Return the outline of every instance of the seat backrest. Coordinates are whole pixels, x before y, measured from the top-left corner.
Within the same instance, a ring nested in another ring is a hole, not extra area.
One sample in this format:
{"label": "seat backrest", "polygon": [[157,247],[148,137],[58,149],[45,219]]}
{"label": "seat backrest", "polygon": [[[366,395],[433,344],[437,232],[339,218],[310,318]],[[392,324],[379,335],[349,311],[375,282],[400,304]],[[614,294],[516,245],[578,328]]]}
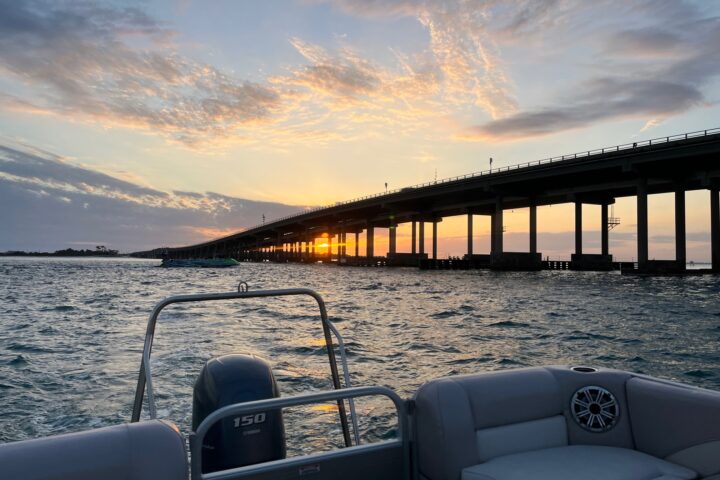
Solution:
{"label": "seat backrest", "polygon": [[503,455],[573,444],[594,444],[633,448],[629,422],[622,413],[615,428],[607,432],[597,433],[584,430],[573,420],[569,410],[571,397],[577,389],[590,385],[601,385],[615,393],[621,412],[626,412],[625,383],[629,375],[618,371],[602,370],[591,373],[576,372],[567,367],[547,367],[510,370],[473,375],[450,377],[431,381],[422,386],[415,395],[414,421],[418,469],[421,477],[431,480],[458,480],[462,469]]}
{"label": "seat backrest", "polygon": [[143,422],[107,427],[94,430],[23,441],[0,445],[0,477],[7,480],[188,480],[187,458],[184,439],[174,425],[162,421],[154,420]]}
{"label": "seat backrest", "polygon": [[552,374],[544,369],[533,368],[476,375],[451,377],[431,381],[422,386],[415,395],[415,419],[419,474],[431,480],[454,480],[458,478],[462,469],[488,460],[497,456],[527,450],[567,445],[567,436],[559,386]]}
{"label": "seat backrest", "polygon": [[714,475],[720,475],[720,392],[712,391],[652,378],[636,377],[627,381],[627,393],[632,426],[637,449],[645,453],[669,460],[697,471],[705,478]]}

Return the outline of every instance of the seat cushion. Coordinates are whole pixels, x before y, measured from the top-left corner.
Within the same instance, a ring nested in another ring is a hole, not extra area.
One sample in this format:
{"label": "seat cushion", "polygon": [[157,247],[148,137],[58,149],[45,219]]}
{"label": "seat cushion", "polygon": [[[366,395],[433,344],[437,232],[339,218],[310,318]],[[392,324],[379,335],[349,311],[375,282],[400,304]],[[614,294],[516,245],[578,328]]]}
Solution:
{"label": "seat cushion", "polygon": [[686,468],[634,450],[613,447],[582,445],[563,446],[502,456],[481,464],[466,468],[462,472],[462,480],[579,480],[689,480],[697,478],[696,472]]}
{"label": "seat cushion", "polygon": [[478,430],[476,436],[478,451],[478,456],[481,462],[486,462],[497,457],[529,451],[559,447],[568,445],[566,420],[564,416],[558,415],[543,419]]}
{"label": "seat cushion", "polygon": [[0,479],[9,480],[188,480],[187,458],[184,439],[174,425],[158,420],[126,424],[0,445]]}

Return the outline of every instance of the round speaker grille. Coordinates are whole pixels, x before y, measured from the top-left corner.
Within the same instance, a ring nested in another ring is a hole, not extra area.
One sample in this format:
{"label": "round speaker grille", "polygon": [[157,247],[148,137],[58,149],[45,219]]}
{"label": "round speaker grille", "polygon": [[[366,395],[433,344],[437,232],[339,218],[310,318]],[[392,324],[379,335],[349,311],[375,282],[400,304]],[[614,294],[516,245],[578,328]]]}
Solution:
{"label": "round speaker grille", "polygon": [[597,386],[586,386],[576,391],[572,398],[570,407],[574,420],[584,429],[594,432],[604,432],[613,428],[619,416],[620,412],[619,406],[613,394],[605,388]]}

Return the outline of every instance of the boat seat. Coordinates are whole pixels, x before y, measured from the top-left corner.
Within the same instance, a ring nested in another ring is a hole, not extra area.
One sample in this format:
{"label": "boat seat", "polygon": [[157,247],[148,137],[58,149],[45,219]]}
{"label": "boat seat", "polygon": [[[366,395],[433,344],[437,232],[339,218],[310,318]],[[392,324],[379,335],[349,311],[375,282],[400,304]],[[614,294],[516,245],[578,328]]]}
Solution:
{"label": "boat seat", "polygon": [[[415,394],[413,420],[415,429],[416,461],[420,480],[496,480],[535,479],[670,480],[704,478],[720,473],[720,455],[711,454],[720,438],[720,424],[713,421],[720,416],[720,395],[701,392],[693,387],[678,387],[620,371],[605,369],[577,371],[565,366],[509,370],[443,378],[427,382]],[[614,396],[618,413],[611,427],[600,429],[583,424],[570,410],[574,393],[595,386],[603,388]],[[699,423],[703,418],[710,422],[703,428]],[[682,425],[693,425],[692,429],[681,429]],[[668,417],[679,416],[679,421],[663,418]]]}
{"label": "boat seat", "polygon": [[0,445],[0,478],[7,480],[188,480],[187,458],[184,439],[174,425],[158,420],[127,424]]}
{"label": "boat seat", "polygon": [[634,450],[612,447],[577,445],[538,450],[497,457],[487,462],[466,468],[462,472],[461,480],[579,480],[689,480],[697,478],[697,474],[689,469]]}

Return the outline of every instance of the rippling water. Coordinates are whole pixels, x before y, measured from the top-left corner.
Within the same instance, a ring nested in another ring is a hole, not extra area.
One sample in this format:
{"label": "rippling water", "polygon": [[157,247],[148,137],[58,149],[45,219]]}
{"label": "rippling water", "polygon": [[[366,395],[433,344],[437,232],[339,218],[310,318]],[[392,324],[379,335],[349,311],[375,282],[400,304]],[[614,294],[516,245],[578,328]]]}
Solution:
{"label": "rippling water", "polygon": [[[5,442],[120,423],[129,420],[147,317],[154,303],[170,294],[233,291],[242,279],[253,289],[311,287],[324,295],[330,316],[347,340],[353,385],[387,385],[407,397],[424,381],[440,376],[541,364],[586,364],[631,370],[716,389],[720,387],[720,276],[646,278],[622,276],[616,273],[553,272],[499,273],[484,271],[419,271],[412,269],[356,268],[316,265],[245,264],[233,269],[160,269],[155,261],[115,259],[0,258],[0,441]],[[152,356],[159,416],[175,421],[186,433],[189,429],[193,381],[205,360],[226,353],[253,353],[268,359],[273,365],[283,395],[329,388],[330,383],[317,308],[311,299],[287,298],[170,306],[160,317]],[[293,410],[286,418],[290,452],[338,445],[337,416],[331,405]],[[391,437],[393,421],[388,403],[373,398],[358,403],[363,437],[371,439]]]}

